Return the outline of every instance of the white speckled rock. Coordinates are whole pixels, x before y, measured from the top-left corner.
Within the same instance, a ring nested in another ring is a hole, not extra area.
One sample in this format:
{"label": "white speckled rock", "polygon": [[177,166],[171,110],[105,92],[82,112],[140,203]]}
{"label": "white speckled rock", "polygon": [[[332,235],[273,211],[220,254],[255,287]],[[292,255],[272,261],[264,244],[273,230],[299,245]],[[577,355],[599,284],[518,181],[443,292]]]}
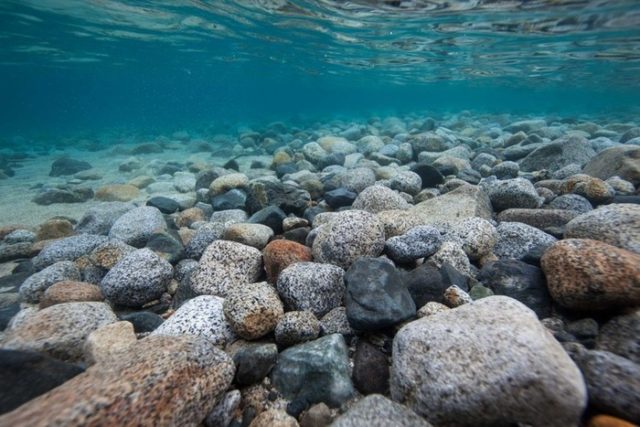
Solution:
{"label": "white speckled rock", "polygon": [[30,303],[38,303],[48,288],[55,283],[68,280],[77,281],[81,279],[80,272],[74,262],[70,261],[61,261],[49,266],[42,270],[28,277],[22,284],[19,289],[20,296],[21,300]]}
{"label": "white speckled rock", "polygon": [[308,341],[314,340],[319,336],[321,324],[311,311],[291,311],[284,314],[278,323],[275,329],[275,340],[278,345],[286,347],[302,343]]}
{"label": "white speckled rock", "polygon": [[84,235],[73,236],[57,240],[45,246],[41,252],[33,259],[33,265],[36,270],[41,270],[57,262],[64,261],[73,261],[82,256],[89,254],[94,248],[108,240],[105,236],[82,234]]}
{"label": "white speckled rock", "polygon": [[100,284],[101,290],[106,299],[116,304],[131,307],[139,307],[160,297],[165,291],[173,276],[173,269],[171,264],[151,250],[145,248],[129,253],[112,268],[102,280]]}
{"label": "white speckled rock", "polygon": [[217,240],[210,244],[204,252],[201,258],[197,269],[191,277],[191,289],[198,294],[217,295],[224,298],[230,288],[248,283],[256,282],[262,273],[262,254],[258,249],[236,242]]}
{"label": "white speckled rock", "polygon": [[441,245],[437,252],[429,258],[429,261],[433,263],[438,269],[445,263],[449,263],[458,271],[468,276],[473,276],[472,268],[469,259],[459,243],[451,241],[444,241]]}
{"label": "white speckled rock", "polygon": [[143,247],[152,235],[166,231],[167,225],[162,214],[156,207],[144,206],[133,209],[127,212],[118,218],[110,229],[109,237],[116,238],[134,247]]}
{"label": "white speckled rock", "polygon": [[401,236],[392,237],[385,242],[385,252],[393,261],[401,263],[406,263],[414,261],[418,259],[430,256],[437,252],[442,241],[442,237],[438,229],[431,226],[426,225],[414,227]]}
{"label": "white speckled rock", "polygon": [[353,209],[363,210],[368,212],[375,213],[387,210],[398,209],[402,210],[410,208],[410,204],[397,192],[387,187],[380,185],[373,185],[363,190],[356,198],[352,205]]}
{"label": "white speckled rock", "polygon": [[6,332],[2,347],[6,349],[27,350],[42,352],[63,360],[78,361],[83,358],[83,345],[89,334],[104,325],[116,322],[118,320],[108,304],[99,302],[72,302],[54,305],[31,314],[16,322]]}
{"label": "white speckled rock", "polygon": [[414,172],[410,171],[400,171],[389,179],[388,186],[392,189],[401,192],[407,193],[411,195],[415,195],[419,193],[422,188],[422,180],[418,174]]}
{"label": "white speckled rock", "polygon": [[487,179],[482,181],[480,185],[488,195],[495,210],[500,211],[511,208],[537,208],[541,206],[544,200],[539,196],[535,188],[531,182],[523,178],[515,178],[507,180]]}
{"label": "white speckled rock", "polygon": [[394,340],[391,374],[391,394],[393,399],[408,406],[434,424],[451,426],[528,424],[535,426],[577,426],[587,402],[586,388],[579,370],[561,346],[538,320],[534,312],[515,300],[501,296],[491,296],[455,309],[435,314],[407,324],[399,331]]}
{"label": "white speckled rock", "polygon": [[173,315],[151,333],[151,335],[168,335],[172,336],[193,335],[204,337],[215,345],[221,347],[235,340],[235,336],[231,327],[225,317],[223,307],[224,299],[219,297],[207,295],[203,295],[192,299],[183,304]]}
{"label": "white speckled rock", "polygon": [[492,252],[497,240],[498,235],[495,227],[488,221],[482,218],[475,217],[463,220],[453,225],[447,238],[451,237],[462,243],[462,249],[471,260],[478,260]]}
{"label": "white speckled rock", "polygon": [[535,249],[540,251],[540,254],[558,240],[556,238],[534,227],[522,223],[512,222],[502,222],[497,226],[498,240],[494,248],[494,254],[501,259],[520,259],[530,251]]}
{"label": "white speckled rock", "polygon": [[366,188],[375,184],[376,179],[375,174],[371,169],[363,167],[355,168],[348,171],[341,177],[341,186],[346,188],[351,191],[358,193],[362,191]]}
{"label": "white speckled rock", "polygon": [[245,339],[250,340],[259,338],[274,330],[278,322],[284,314],[283,306],[275,289],[266,282],[258,282],[237,287],[229,291],[223,305],[225,316],[235,333]]}
{"label": "white speckled rock", "polygon": [[364,256],[376,257],[383,251],[385,242],[383,224],[371,213],[358,210],[352,210],[337,213],[331,216],[327,223],[318,228],[312,247],[313,258],[319,262],[333,264],[346,269],[357,259]]}
{"label": "white speckled rock", "polygon": [[277,283],[277,289],[280,296],[289,309],[304,311],[310,311],[320,318],[334,308],[342,305],[345,291],[344,271],[335,265],[306,262],[299,262],[289,266],[280,273]]}

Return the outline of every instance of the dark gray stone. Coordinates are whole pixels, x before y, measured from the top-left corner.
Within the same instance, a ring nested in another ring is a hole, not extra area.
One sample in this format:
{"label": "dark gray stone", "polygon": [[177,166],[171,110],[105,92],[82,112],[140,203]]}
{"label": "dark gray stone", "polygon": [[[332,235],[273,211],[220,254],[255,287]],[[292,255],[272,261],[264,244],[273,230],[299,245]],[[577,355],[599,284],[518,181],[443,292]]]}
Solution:
{"label": "dark gray stone", "polygon": [[444,178],[442,174],[434,167],[425,163],[418,163],[411,167],[411,171],[419,175],[422,181],[422,188],[433,188],[440,184],[444,183]]}
{"label": "dark gray stone", "polygon": [[168,233],[157,233],[150,237],[145,247],[153,251],[172,264],[176,263],[185,257],[185,251],[181,241],[175,238]]}
{"label": "dark gray stone", "polygon": [[529,172],[542,170],[545,169],[553,172],[572,163],[576,163],[582,165],[588,162],[596,153],[591,147],[590,143],[583,137],[577,136],[569,136],[554,141],[548,144],[544,144],[529,154],[520,163],[521,170]]}
{"label": "dark gray stone", "polygon": [[146,202],[146,206],[151,206],[156,208],[165,214],[171,214],[176,212],[180,210],[180,204],[174,200],[168,197],[162,196],[155,196],[151,198]]}
{"label": "dark gray stone", "polygon": [[615,317],[611,319],[602,326],[596,341],[596,348],[600,350],[605,350],[622,356],[632,361],[637,364],[640,364],[640,309]]}
{"label": "dark gray stone", "polygon": [[225,225],[221,223],[206,223],[199,227],[194,235],[187,245],[185,249],[186,256],[197,260],[201,257],[207,247],[214,241],[222,238],[224,234]]}
{"label": "dark gray stone", "polygon": [[544,275],[541,269],[534,266],[518,260],[502,260],[487,264],[481,270],[477,278],[486,286],[492,290],[494,294],[508,296],[519,301],[534,311],[539,318],[543,319],[549,316],[551,312],[551,298],[548,291]]}
{"label": "dark gray stone", "polygon": [[348,270],[345,275],[345,282],[347,289],[345,300],[346,312],[349,323],[354,329],[366,331],[384,329],[415,316],[416,312],[416,306],[399,273],[390,263],[374,258],[359,258]]}
{"label": "dark gray stone", "polygon": [[442,241],[442,237],[438,229],[431,226],[426,225],[415,227],[409,230],[404,235],[392,237],[385,242],[385,253],[394,261],[400,263],[406,263],[430,256],[437,252],[440,247]]}
{"label": "dark gray stone", "polygon": [[120,316],[121,320],[127,321],[133,324],[134,330],[137,333],[142,333],[151,332],[160,326],[164,321],[162,317],[155,313],[148,311],[141,311],[125,314]]}
{"label": "dark gray stone", "polygon": [[415,303],[416,307],[421,307],[431,301],[442,303],[444,302],[443,295],[445,290],[454,284],[465,291],[469,291],[468,279],[450,264],[445,262],[440,269],[429,263],[424,264],[413,270],[403,273],[402,279]]}
{"label": "dark gray stone", "polygon": [[250,344],[245,346],[233,354],[233,360],[236,366],[235,383],[241,386],[246,386],[261,382],[269,373],[275,364],[278,357],[278,350],[276,344],[262,343]]}
{"label": "dark gray stone", "polygon": [[0,414],[6,413],[18,407],[32,399],[58,386],[77,375],[83,372],[82,368],[76,365],[58,360],[37,352],[0,349]]}
{"label": "dark gray stone", "polygon": [[105,202],[88,209],[78,223],[75,228],[76,233],[84,234],[107,235],[111,228],[118,218],[127,212],[135,208],[134,204],[122,202]]}
{"label": "dark gray stone", "polygon": [[260,224],[265,225],[269,227],[273,230],[275,234],[281,234],[283,230],[282,225],[282,221],[286,218],[286,214],[283,210],[276,206],[268,206],[254,213],[248,220],[249,223]]}
{"label": "dark gray stone", "polygon": [[386,394],[389,389],[389,362],[388,358],[380,349],[364,340],[360,339],[357,344],[354,359],[354,365],[352,378],[354,386],[364,395],[373,394],[373,393]]}
{"label": "dark gray stone", "polygon": [[83,203],[93,198],[94,194],[93,190],[89,188],[77,187],[71,187],[67,188],[49,188],[35,196],[32,200],[34,203],[47,206],[52,204],[61,203]]}
{"label": "dark gray stone", "polygon": [[72,175],[78,172],[93,168],[91,164],[85,161],[82,161],[70,158],[61,158],[56,160],[52,163],[50,171],[49,176],[53,177],[62,176]]}
{"label": "dark gray stone", "polygon": [[224,193],[213,197],[211,201],[212,206],[215,211],[221,211],[235,209],[244,209],[245,207],[247,196],[245,192],[239,189],[232,189]]}
{"label": "dark gray stone", "polygon": [[352,397],[354,391],[350,376],[348,349],[342,335],[334,334],[292,347],[280,353],[278,360],[271,373],[271,379],[274,386],[289,400],[302,399],[310,403],[316,403],[323,402],[332,407],[340,406],[345,401]]}
{"label": "dark gray stone", "polygon": [[343,187],[333,190],[329,191],[324,194],[324,198],[326,202],[331,208],[336,209],[343,207],[349,206],[353,203],[357,196],[357,193],[350,191]]}
{"label": "dark gray stone", "polygon": [[264,180],[266,181],[254,181],[249,184],[246,207],[248,211],[252,214],[269,206],[276,206],[283,210],[286,214],[292,213],[298,216],[303,215],[304,211],[310,205],[311,197],[307,191],[292,185]]}

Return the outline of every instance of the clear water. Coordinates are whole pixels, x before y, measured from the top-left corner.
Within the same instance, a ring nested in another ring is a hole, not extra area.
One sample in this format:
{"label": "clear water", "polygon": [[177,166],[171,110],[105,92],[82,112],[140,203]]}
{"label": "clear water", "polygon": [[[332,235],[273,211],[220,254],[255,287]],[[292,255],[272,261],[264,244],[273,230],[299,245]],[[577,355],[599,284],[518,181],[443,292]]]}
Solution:
{"label": "clear water", "polygon": [[332,0],[144,1],[92,0],[2,0],[0,4],[0,135],[54,134],[105,129],[173,130],[193,126],[214,126],[276,120],[347,118],[418,111],[441,112],[473,111],[523,114],[594,115],[609,114],[622,119],[636,115],[640,93],[640,3],[636,0],[448,0],[346,1]]}

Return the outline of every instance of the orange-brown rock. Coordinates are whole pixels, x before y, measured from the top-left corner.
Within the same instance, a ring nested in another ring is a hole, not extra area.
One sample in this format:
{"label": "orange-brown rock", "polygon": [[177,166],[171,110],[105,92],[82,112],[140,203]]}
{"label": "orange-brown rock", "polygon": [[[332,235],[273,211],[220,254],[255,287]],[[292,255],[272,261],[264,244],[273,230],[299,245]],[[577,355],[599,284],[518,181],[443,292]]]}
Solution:
{"label": "orange-brown rock", "polygon": [[43,296],[40,301],[40,309],[61,303],[89,301],[103,301],[104,298],[99,287],[90,283],[74,281],[61,281],[47,288]]}
{"label": "orange-brown rock", "polygon": [[637,425],[618,418],[606,415],[598,415],[591,418],[588,423],[586,427],[637,427]]}
{"label": "orange-brown rock", "polygon": [[590,311],[640,305],[640,255],[599,241],[587,239],[566,239],[557,242],[546,251],[541,260],[542,268],[546,276],[549,290],[553,299],[563,307],[576,310]]}
{"label": "orange-brown rock", "polygon": [[43,223],[39,228],[37,234],[37,240],[39,241],[62,238],[70,236],[74,234],[73,225],[71,222],[65,219],[57,218],[53,218],[55,219],[50,219]]}
{"label": "orange-brown rock", "polygon": [[263,251],[264,264],[269,283],[276,283],[278,277],[281,271],[290,265],[297,262],[307,262],[312,260],[311,249],[299,243],[287,240],[274,240],[267,245]]}
{"label": "orange-brown rock", "polygon": [[231,383],[234,375],[234,366],[231,358],[204,338],[192,336],[152,336],[139,341],[110,363],[92,366],[86,371],[45,394],[0,417],[0,426],[29,426],[34,427],[60,425],[75,426],[198,426],[215,406]]}
{"label": "orange-brown rock", "polygon": [[110,184],[97,189],[95,193],[95,199],[102,201],[120,201],[124,202],[132,200],[139,196],[139,188],[130,184]]}

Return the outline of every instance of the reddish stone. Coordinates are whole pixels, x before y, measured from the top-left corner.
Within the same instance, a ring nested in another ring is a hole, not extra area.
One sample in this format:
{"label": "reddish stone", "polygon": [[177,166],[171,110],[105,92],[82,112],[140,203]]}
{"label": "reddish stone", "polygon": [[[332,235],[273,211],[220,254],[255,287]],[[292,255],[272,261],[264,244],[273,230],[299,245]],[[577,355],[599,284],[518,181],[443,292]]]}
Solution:
{"label": "reddish stone", "polygon": [[267,245],[263,251],[264,264],[269,283],[275,283],[281,271],[290,265],[297,262],[305,262],[312,261],[311,249],[299,243],[287,240],[274,240]]}

